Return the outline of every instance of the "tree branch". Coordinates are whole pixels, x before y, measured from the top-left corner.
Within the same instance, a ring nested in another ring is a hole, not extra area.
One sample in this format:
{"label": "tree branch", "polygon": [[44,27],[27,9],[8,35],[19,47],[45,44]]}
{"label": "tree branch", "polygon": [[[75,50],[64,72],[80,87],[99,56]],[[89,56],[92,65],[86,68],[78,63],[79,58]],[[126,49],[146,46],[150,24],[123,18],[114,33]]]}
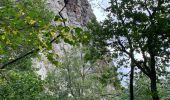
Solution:
{"label": "tree branch", "polygon": [[[9,65],[14,63],[32,54],[39,51],[41,49],[37,48],[35,49],[34,49],[19,57],[13,60],[1,65],[0,68],[1,69],[3,69]],[[57,36],[53,39],[49,42],[52,43],[59,37],[61,36],[59,35]]]}
{"label": "tree branch", "polygon": [[[32,54],[39,51],[41,49],[37,48],[35,49],[34,49],[19,57],[15,59],[4,64],[0,65],[0,69],[3,69],[9,65],[14,63]],[[64,18],[61,13],[64,9],[66,6],[68,2],[68,0],[64,0],[65,5],[64,6],[59,12],[60,17],[64,20]],[[54,42],[57,38],[61,36],[60,34],[54,38],[50,41],[50,44]],[[63,21],[65,28],[66,26],[66,25],[64,21]]]}
{"label": "tree branch", "polygon": [[[128,56],[132,59],[130,60],[134,60],[133,61],[138,68],[144,73],[148,76],[149,76],[149,72],[146,71],[138,62],[139,61],[136,61],[132,53],[129,53],[123,45],[120,40],[121,39],[118,39],[118,43],[121,47],[122,51],[126,53],[128,55],[130,55]],[[125,20],[123,20],[123,18],[121,14],[119,13],[117,13],[120,19],[122,24],[125,26]],[[131,50],[133,51],[132,45],[129,37],[128,38],[128,34],[127,36],[130,47]],[[118,4],[117,0],[115,0],[117,8],[118,10]],[[147,68],[146,67],[146,69],[147,69]]]}
{"label": "tree branch", "polygon": [[119,38],[118,40],[118,44],[121,46],[121,51],[125,52],[128,56],[129,54],[129,56],[131,59],[132,60],[133,60],[136,66],[144,73],[148,76],[149,76],[149,73],[143,68],[142,67],[138,62],[139,61],[136,61],[132,54],[128,52],[121,42]]}
{"label": "tree branch", "polygon": [[144,66],[149,73],[150,73],[150,70],[146,63],[147,63],[147,58],[143,49],[142,50],[142,46],[140,42],[139,45],[141,49],[142,55],[144,59],[144,61],[142,62],[144,65]]}

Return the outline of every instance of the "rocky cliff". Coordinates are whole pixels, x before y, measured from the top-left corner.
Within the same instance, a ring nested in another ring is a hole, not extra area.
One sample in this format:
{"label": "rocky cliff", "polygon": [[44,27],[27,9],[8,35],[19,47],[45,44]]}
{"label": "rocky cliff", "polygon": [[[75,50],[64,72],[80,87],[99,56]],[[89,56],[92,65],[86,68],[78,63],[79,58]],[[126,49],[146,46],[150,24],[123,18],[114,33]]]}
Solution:
{"label": "rocky cliff", "polygon": [[[94,15],[90,5],[88,1],[89,0],[47,0],[47,6],[57,15],[66,19],[68,20],[65,22],[66,26],[72,26],[81,27],[85,27],[90,20],[90,19],[94,17]],[[52,67],[52,65],[46,58],[43,54],[39,54],[41,55],[41,59],[38,58],[34,58],[33,61],[33,65],[41,69],[38,72],[39,76],[40,74],[43,80],[46,76],[49,69],[50,70]],[[55,52],[60,53],[58,54],[63,55],[64,53],[63,48],[66,49],[70,48],[70,45],[66,44],[63,42],[59,44],[53,44],[53,48]],[[64,1],[68,1],[67,3]],[[58,13],[61,12],[60,14]]]}
{"label": "rocky cliff", "polygon": [[[94,17],[94,15],[92,11],[91,7],[88,1],[89,0],[48,0],[48,5],[53,12],[54,10],[54,12],[57,16],[63,7],[64,7],[63,11],[61,13],[63,17],[67,19],[67,20],[66,24],[69,25],[79,26],[81,27],[85,26],[92,17]],[[65,1],[69,1],[67,3],[63,2]],[[66,6],[66,7],[63,6],[67,5]]]}

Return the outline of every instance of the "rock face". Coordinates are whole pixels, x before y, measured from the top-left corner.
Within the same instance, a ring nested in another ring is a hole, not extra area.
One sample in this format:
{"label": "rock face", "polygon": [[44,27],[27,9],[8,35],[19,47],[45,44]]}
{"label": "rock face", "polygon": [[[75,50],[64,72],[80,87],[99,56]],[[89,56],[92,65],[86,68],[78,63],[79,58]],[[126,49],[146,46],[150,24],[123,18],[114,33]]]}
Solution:
{"label": "rock face", "polygon": [[[68,4],[67,2],[66,6],[62,12],[61,12],[63,17],[67,19],[67,20],[66,24],[69,25],[78,26],[82,27],[87,25],[88,21],[93,17],[94,17],[94,15],[92,11],[91,7],[88,1],[89,0],[68,0]],[[64,0],[48,0],[48,5],[52,11],[55,11],[53,12],[57,15],[61,9],[65,6]]]}
{"label": "rock face", "polygon": [[[89,0],[68,0],[68,2],[65,7],[65,5],[64,0],[47,0],[48,7],[57,15],[59,15],[59,13],[63,7],[64,7],[63,11],[61,13],[63,17],[67,19],[66,24],[68,26],[85,27],[90,20],[90,19],[94,17],[94,15],[90,5],[88,1]],[[35,58],[33,60],[33,65],[41,69],[38,72],[39,76],[40,74],[42,79],[43,79],[46,77],[48,70],[50,70],[52,67],[52,65],[43,54],[39,54],[41,55],[41,59]],[[54,50],[55,51],[61,55],[65,54],[64,53],[63,48],[67,50],[69,47],[70,49],[70,45],[67,44],[63,42],[62,42],[58,44],[53,44],[53,48]]]}
{"label": "rock face", "polygon": [[[95,17],[92,10],[90,5],[88,1],[89,0],[47,0],[48,7],[57,15],[59,15],[60,10],[61,12],[61,16],[59,17],[63,16],[62,17],[67,19],[66,24],[66,26],[74,26],[84,28],[90,20],[91,19],[94,17]],[[54,51],[55,51],[60,54],[58,55],[62,55],[64,54],[63,49],[63,48],[67,50],[70,48],[70,45],[67,44],[63,42],[62,42],[58,44],[53,44]],[[66,1],[67,1],[67,3],[63,2]]]}

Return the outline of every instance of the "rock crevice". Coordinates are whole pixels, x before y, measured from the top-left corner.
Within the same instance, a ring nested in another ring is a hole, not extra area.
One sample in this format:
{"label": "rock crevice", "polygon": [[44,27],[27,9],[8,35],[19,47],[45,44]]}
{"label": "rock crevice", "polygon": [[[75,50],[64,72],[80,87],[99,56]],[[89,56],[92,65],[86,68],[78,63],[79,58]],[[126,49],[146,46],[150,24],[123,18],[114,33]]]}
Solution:
{"label": "rock crevice", "polygon": [[[68,4],[67,2],[66,6],[61,13],[62,13],[62,16],[67,19],[66,25],[67,23],[67,25],[76,26],[82,27],[87,25],[88,21],[93,17],[94,17],[94,15],[90,5],[88,1],[89,0],[68,0]],[[57,15],[60,10],[65,6],[65,4],[64,0],[48,0],[48,5],[52,11],[55,11],[53,12]]]}
{"label": "rock crevice", "polygon": [[[54,14],[58,15],[68,20],[65,22],[66,26],[72,26],[84,28],[90,20],[90,19],[94,17],[94,15],[90,5],[88,1],[89,0],[68,0],[68,2],[65,8],[65,4],[64,0],[47,0],[48,7],[54,12]],[[53,69],[52,65],[43,54],[39,54],[41,55],[41,59],[37,59],[37,58],[33,60],[33,65],[34,65],[41,70],[38,71],[39,76],[40,74],[42,79],[43,79],[47,76],[48,70],[49,72],[52,68]],[[56,53],[60,55],[64,55],[63,47],[66,50],[70,50],[68,49],[72,47],[68,44],[67,45],[64,41],[60,41],[62,42],[58,44],[53,43],[53,48]],[[60,15],[59,14],[59,12],[61,12]],[[64,6],[64,10],[63,8]]]}

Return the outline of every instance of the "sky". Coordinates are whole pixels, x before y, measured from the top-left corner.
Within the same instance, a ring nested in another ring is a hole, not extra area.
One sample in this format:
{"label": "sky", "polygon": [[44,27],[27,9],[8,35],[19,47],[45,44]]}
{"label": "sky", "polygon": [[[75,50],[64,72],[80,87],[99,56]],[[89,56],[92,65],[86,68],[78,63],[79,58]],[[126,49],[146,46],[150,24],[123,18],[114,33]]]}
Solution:
{"label": "sky", "polygon": [[90,3],[94,13],[96,17],[99,22],[104,20],[107,16],[107,13],[103,10],[106,9],[109,5],[109,3],[107,3],[111,0],[88,0]]}
{"label": "sky", "polygon": [[[90,3],[93,10],[93,14],[94,13],[96,17],[99,22],[105,20],[103,19],[107,18],[107,12],[104,11],[104,9],[106,9],[109,5],[109,1],[111,0],[88,0]],[[129,73],[130,69],[128,68],[121,68],[117,71],[122,72],[125,74]],[[136,53],[135,58],[140,59],[142,58],[142,55],[141,54],[137,54]],[[127,85],[125,81],[128,79],[128,77],[126,77],[122,80],[124,80],[122,83],[121,81],[122,85],[125,85],[123,86]],[[170,67],[169,68],[168,66],[167,71],[170,71]]]}
{"label": "sky", "polygon": [[[92,8],[93,12],[95,15],[97,19],[97,21],[102,22],[106,17],[107,19],[107,12],[104,11],[104,9],[106,9],[109,5],[109,1],[111,0],[89,0],[90,3]],[[117,71],[119,72],[123,72],[125,74],[129,73],[130,69],[128,68],[121,68]],[[128,77],[124,77],[123,80],[122,82],[121,80],[121,84],[124,86],[127,86],[126,80],[127,82]],[[118,76],[119,78],[120,80],[122,76]]]}

